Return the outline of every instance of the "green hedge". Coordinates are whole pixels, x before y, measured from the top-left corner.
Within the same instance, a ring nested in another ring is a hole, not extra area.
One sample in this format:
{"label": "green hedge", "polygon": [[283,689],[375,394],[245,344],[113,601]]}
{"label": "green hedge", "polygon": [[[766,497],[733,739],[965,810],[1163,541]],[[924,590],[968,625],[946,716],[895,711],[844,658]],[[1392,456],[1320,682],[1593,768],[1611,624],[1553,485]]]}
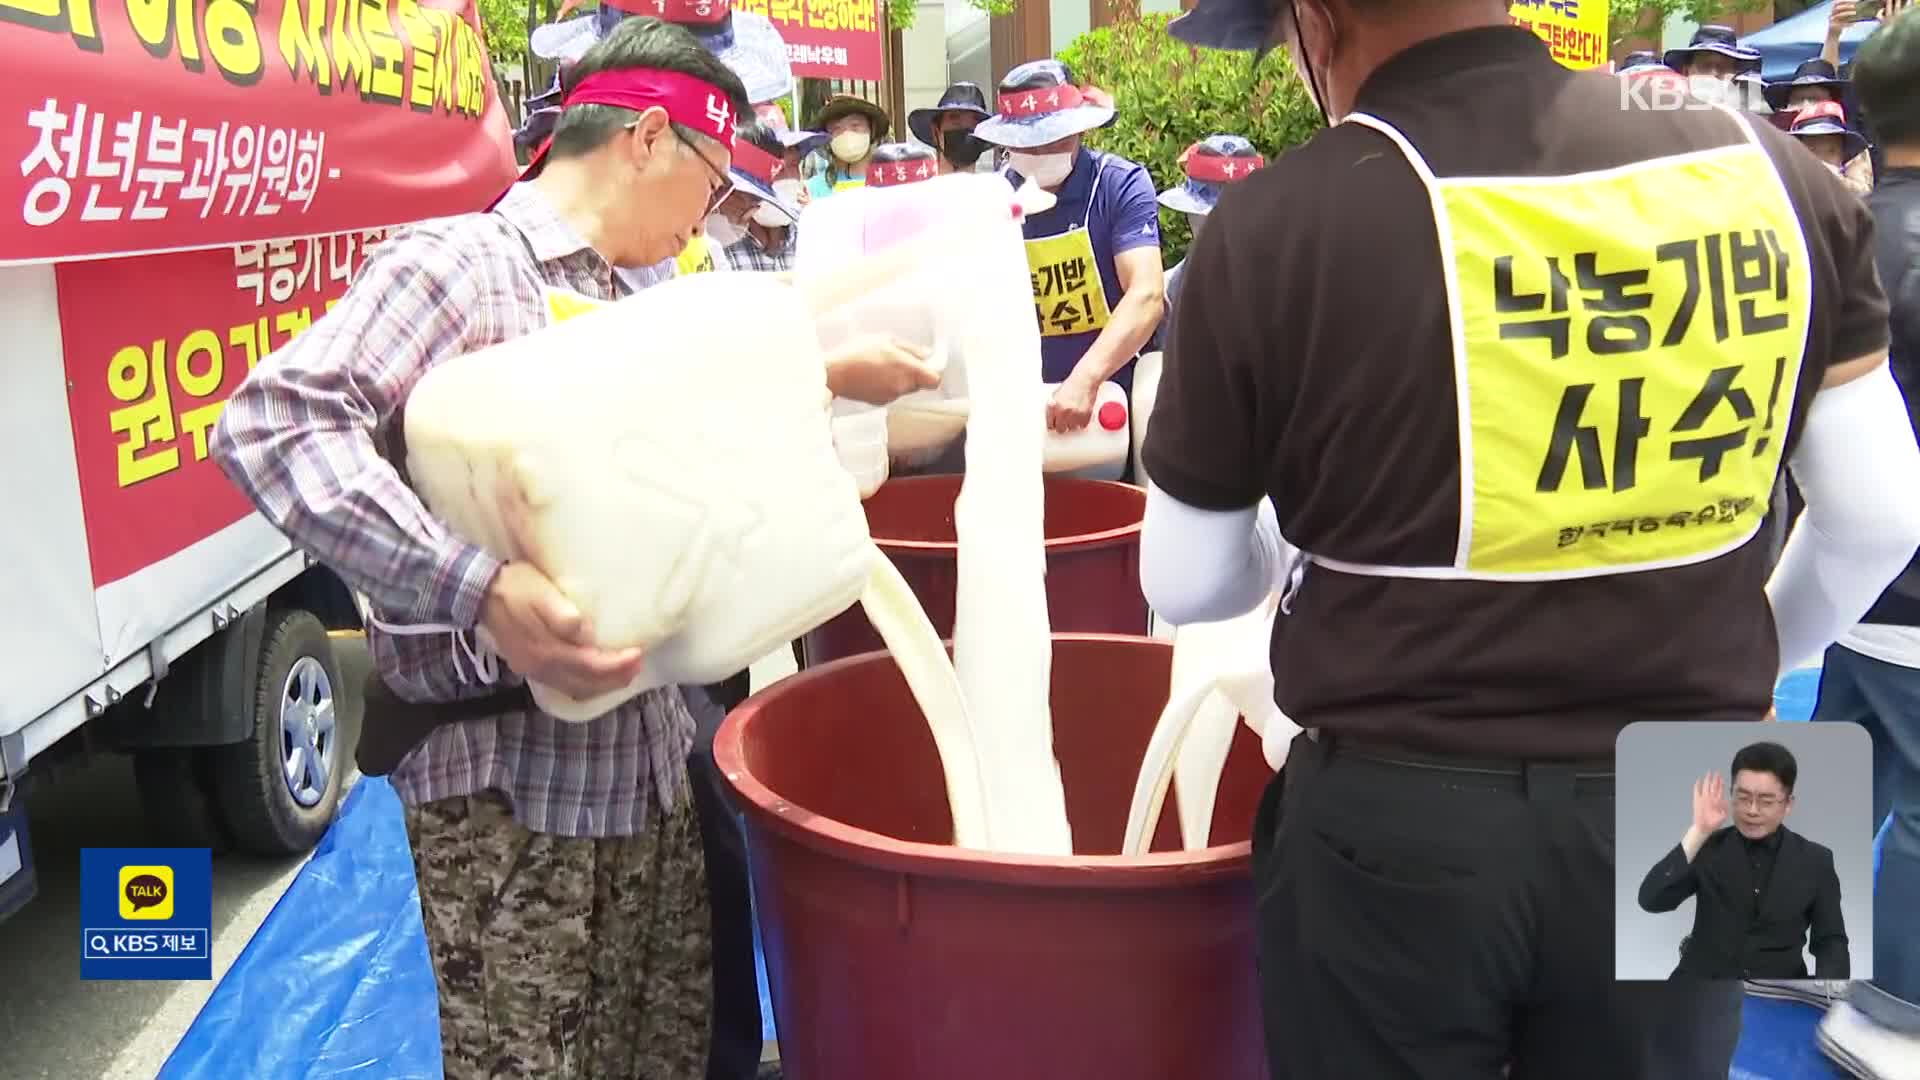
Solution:
{"label": "green hedge", "polygon": [[[1195,49],[1173,38],[1166,30],[1169,15],[1148,15],[1081,34],[1059,55],[1081,83],[1109,91],[1115,98],[1120,115],[1114,126],[1087,134],[1086,144],[1146,165],[1160,191],[1184,179],[1177,156],[1191,144],[1213,134],[1236,134],[1249,138],[1269,160],[1305,140],[1321,127],[1321,117],[1281,50],[1274,51],[1255,68],[1250,54]],[[1191,236],[1182,215],[1162,212],[1163,248],[1168,267],[1183,257]]]}

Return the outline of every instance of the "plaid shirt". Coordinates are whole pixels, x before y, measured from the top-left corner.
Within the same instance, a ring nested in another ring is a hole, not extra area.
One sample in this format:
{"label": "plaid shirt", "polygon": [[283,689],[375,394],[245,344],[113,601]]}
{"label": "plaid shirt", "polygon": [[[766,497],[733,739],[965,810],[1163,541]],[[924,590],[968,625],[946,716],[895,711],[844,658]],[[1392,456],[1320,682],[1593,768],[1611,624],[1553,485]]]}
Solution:
{"label": "plaid shirt", "polygon": [[[396,467],[402,405],[421,376],[444,360],[536,331],[548,323],[544,285],[611,300],[656,277],[653,267],[622,280],[530,184],[514,186],[495,211],[422,222],[395,235],[378,249],[340,303],[306,332],[260,363],[228,401],[215,437],[214,454],[229,475],[275,525],[369,598],[376,618],[387,623],[459,627],[468,639],[500,561],[456,537],[430,514]],[[669,813],[684,787],[694,724],[678,688],[650,692],[589,724],[567,723],[534,711],[441,727],[403,760],[390,779],[403,801],[412,805],[494,789],[509,797],[518,820],[532,831],[579,837],[627,836],[644,828],[650,802]],[[452,632],[391,634],[369,625],[368,640],[377,669],[394,694],[411,701],[443,701],[489,693]],[[523,682],[503,667],[496,687]]]}
{"label": "plaid shirt", "polygon": [[765,249],[748,229],[741,238],[722,250],[731,270],[746,271],[784,272],[792,268],[796,247],[797,227],[789,226],[782,229],[782,242],[772,250]]}

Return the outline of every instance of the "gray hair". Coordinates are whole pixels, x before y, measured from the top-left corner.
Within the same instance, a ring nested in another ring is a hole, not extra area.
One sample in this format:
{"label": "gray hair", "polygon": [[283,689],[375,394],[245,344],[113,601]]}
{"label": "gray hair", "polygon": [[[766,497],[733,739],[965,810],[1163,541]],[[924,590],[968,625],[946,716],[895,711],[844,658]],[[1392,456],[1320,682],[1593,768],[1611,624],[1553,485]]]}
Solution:
{"label": "gray hair", "polygon": [[[697,38],[686,29],[651,17],[637,16],[624,19],[561,76],[568,90],[589,76],[602,72],[641,69],[677,72],[708,82],[725,94],[736,116],[752,116],[751,106],[741,79],[702,46]],[[582,104],[565,107],[554,128],[549,154],[554,160],[580,156],[595,151],[636,121],[634,110],[602,104]],[[686,138],[706,137],[675,123],[675,129]]]}

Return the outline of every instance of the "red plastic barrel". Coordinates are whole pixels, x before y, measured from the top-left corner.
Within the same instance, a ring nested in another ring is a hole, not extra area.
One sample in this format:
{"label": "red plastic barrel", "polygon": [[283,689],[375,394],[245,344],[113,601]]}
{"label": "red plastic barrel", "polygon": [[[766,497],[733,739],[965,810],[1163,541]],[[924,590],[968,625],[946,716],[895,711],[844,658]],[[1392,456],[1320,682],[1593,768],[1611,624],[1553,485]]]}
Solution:
{"label": "red plastic barrel", "polygon": [[[1145,504],[1145,490],[1129,484],[1069,477],[1047,477],[1044,490],[1046,581],[1051,628],[1060,632],[1143,634],[1148,630],[1148,608],[1139,584],[1139,539]],[[962,479],[959,475],[892,478],[863,503],[873,539],[899,569],[943,640],[952,636],[957,576],[957,551],[954,510]],[[884,648],[883,643],[857,604],[806,635],[802,641],[809,666]]]}
{"label": "red plastic barrel", "polygon": [[1168,690],[1171,650],[1163,641],[1103,635],[1056,635],[1052,673],[1055,742],[1077,854],[1069,857],[1011,856],[953,848],[942,772],[930,734],[891,656],[876,653],[816,667],[775,684],[736,708],[719,731],[715,754],[746,815],[754,882],[785,1075],[791,1080],[979,1080],[1082,1077],[1103,1080],[1262,1080],[1266,1075],[1258,1016],[1248,832],[1268,771],[1256,738],[1242,724],[1224,770],[1209,849],[1178,852],[1175,804],[1169,796],[1152,855],[1117,856],[1138,765]]}

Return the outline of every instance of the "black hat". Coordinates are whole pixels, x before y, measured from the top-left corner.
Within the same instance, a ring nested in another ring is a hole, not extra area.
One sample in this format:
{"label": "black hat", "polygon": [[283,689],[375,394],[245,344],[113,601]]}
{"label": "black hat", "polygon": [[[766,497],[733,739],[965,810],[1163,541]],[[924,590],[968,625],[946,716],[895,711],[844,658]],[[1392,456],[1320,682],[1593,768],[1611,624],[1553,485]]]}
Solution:
{"label": "black hat", "polygon": [[906,123],[910,134],[921,142],[931,146],[938,146],[938,137],[933,126],[941,114],[948,112],[967,112],[984,119],[994,114],[987,108],[986,96],[980,85],[964,81],[953,84],[946,89],[934,107],[911,110]]}
{"label": "black hat", "polygon": [[1802,62],[1797,66],[1791,78],[1766,83],[1763,92],[1769,105],[1776,110],[1786,110],[1789,97],[1795,89],[1803,87],[1831,87],[1836,100],[1845,94],[1850,81],[1840,76],[1833,64],[1820,57]]}
{"label": "black hat", "polygon": [[1666,51],[1663,58],[1665,63],[1676,70],[1684,70],[1692,54],[1707,52],[1720,54],[1735,60],[1742,71],[1757,71],[1762,63],[1761,55],[1756,49],[1738,44],[1736,32],[1730,27],[1719,25],[1703,25],[1696,30],[1687,46]]}

